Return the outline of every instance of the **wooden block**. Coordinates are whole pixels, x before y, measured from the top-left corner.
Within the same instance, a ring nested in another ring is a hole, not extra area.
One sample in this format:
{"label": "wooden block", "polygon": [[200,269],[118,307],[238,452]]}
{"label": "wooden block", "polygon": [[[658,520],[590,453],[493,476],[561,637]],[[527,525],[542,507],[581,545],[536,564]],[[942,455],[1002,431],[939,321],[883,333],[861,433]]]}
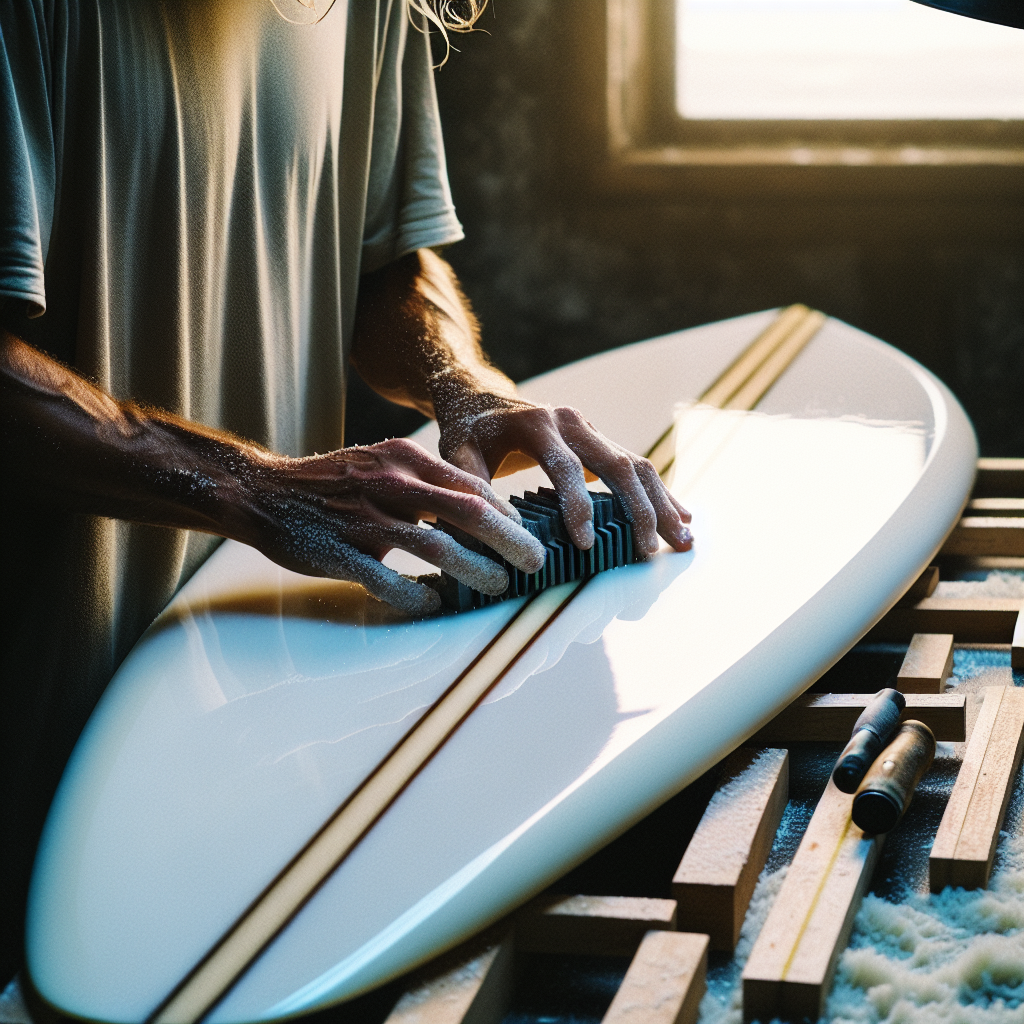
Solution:
{"label": "wooden block", "polygon": [[678,904],[678,926],[682,931],[709,934],[711,949],[733,951],[738,940],[744,917],[760,873],[767,859],[788,798],[789,766],[787,750],[741,748],[725,759],[721,784],[711,800],[672,880],[672,894]]}
{"label": "wooden block", "polygon": [[904,594],[900,599],[899,606],[911,606],[934,593],[940,578],[940,568],[936,565],[931,565],[925,570]]}
{"label": "wooden block", "polygon": [[977,464],[977,473],[973,493],[976,497],[1013,497],[1024,498],[1024,458],[980,458]]}
{"label": "wooden block", "polygon": [[1014,598],[946,598],[933,596],[922,600],[912,607],[893,607],[864,638],[869,641],[890,641],[908,642],[914,633],[953,633],[958,643],[1010,643],[1021,601]]}
{"label": "wooden block", "polygon": [[516,933],[518,949],[529,952],[593,954],[598,955],[633,955],[648,930],[676,930],[677,905],[675,900],[636,897],[575,895],[566,897],[546,897],[528,905],[517,917]]}
{"label": "wooden block", "polygon": [[[755,747],[784,746],[794,742],[806,741],[847,743],[857,718],[875,694],[803,694],[747,741],[746,745]],[[966,699],[963,694],[946,693],[942,694],[908,694],[901,720],[911,718],[921,721],[931,729],[938,741],[963,741],[966,737]]]}
{"label": "wooden block", "polygon": [[603,1024],[696,1024],[700,1003],[706,987],[708,936],[699,934],[659,931],[651,931],[645,935],[603,1020]]}
{"label": "wooden block", "polygon": [[933,844],[929,861],[930,887],[938,892],[947,885],[977,888],[987,886],[1000,830],[1024,747],[1024,690],[1013,687],[991,687],[986,690],[984,702],[976,722],[955,784]]}
{"label": "wooden block", "polygon": [[442,958],[414,974],[411,987],[402,995],[387,1019],[386,1024],[499,1024],[507,1009],[512,980],[513,944],[510,936],[499,942],[468,954],[462,948]]}
{"label": "wooden block", "polygon": [[990,497],[988,498],[975,498],[969,501],[964,515],[973,516],[999,516],[1024,517],[1024,498]]}
{"label": "wooden block", "polygon": [[1015,557],[1024,556],[1024,517],[988,516],[965,516],[960,520],[944,543],[940,554],[958,556],[1002,555]]}
{"label": "wooden block", "polygon": [[1012,670],[1024,670],[1024,607],[1018,614],[1011,643],[1011,666]]}
{"label": "wooden block", "polygon": [[847,944],[855,915],[881,849],[884,836],[866,836],[850,819],[853,796],[841,793],[830,781],[816,808],[780,890],[743,971],[743,1021],[819,1019],[829,990],[838,957]]}
{"label": "wooden block", "polygon": [[952,634],[925,634],[919,633],[914,635],[897,676],[896,689],[903,693],[942,693],[953,664],[953,646],[954,638]]}

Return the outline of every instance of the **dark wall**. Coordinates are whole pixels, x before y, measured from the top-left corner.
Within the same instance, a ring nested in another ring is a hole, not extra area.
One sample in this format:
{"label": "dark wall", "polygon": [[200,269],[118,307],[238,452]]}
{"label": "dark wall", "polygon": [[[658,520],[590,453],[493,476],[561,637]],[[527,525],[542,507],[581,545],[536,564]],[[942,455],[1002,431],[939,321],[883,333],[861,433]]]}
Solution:
{"label": "dark wall", "polygon": [[[903,349],[937,373],[956,393],[976,424],[983,455],[1024,455],[1024,197],[1002,190],[972,194],[971,187],[898,197],[817,194],[812,199],[765,189],[744,194],[602,192],[574,174],[572,155],[594,148],[586,133],[601,111],[603,57],[593,23],[604,16],[598,0],[498,0],[482,22],[488,32],[453,38],[460,50],[436,73],[454,198],[468,238],[447,251],[483,323],[486,348],[495,362],[517,380],[605,349],[685,327],[797,301],[822,309]],[[414,413],[389,407],[357,384],[350,419],[349,444],[406,432],[420,421]]]}

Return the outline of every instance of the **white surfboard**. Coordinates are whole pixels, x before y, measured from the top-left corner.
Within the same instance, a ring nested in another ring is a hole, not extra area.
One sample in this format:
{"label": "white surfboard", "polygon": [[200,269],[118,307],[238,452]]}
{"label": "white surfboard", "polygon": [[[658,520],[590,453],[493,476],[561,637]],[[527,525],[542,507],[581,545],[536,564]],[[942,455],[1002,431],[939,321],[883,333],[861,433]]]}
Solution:
{"label": "white surfboard", "polygon": [[[520,386],[527,399],[578,406],[603,432],[635,450],[648,451],[674,420],[677,428],[659,450],[675,492],[693,513],[694,551],[680,554],[663,549],[653,560],[468,613],[412,622],[366,598],[357,586],[305,578],[280,568],[243,545],[225,542],[187,585],[122,664],[79,741],[49,816],[32,881],[27,942],[29,978],[40,996],[64,1013],[112,1022],[275,1020],[354,997],[431,958],[514,908],[696,778],[818,678],[893,604],[941,545],[969,494],[977,452],[972,428],[953,395],[906,355],[836,320],[826,320],[750,411],[693,404],[779,315],[767,311],[628,346],[546,374]],[[544,480],[536,470],[497,481],[504,494],[519,494]],[[387,561],[404,572],[429,571],[395,552]],[[417,439],[436,447],[432,424]]]}

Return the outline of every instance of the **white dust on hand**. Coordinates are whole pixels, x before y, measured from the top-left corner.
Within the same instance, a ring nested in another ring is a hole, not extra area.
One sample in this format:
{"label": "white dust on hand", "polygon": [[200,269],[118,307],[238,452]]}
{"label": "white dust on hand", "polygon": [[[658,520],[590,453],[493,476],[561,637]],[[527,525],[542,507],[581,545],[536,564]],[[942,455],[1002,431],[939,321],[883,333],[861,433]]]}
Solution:
{"label": "white dust on hand", "polygon": [[453,555],[445,564],[445,570],[466,585],[479,592],[494,596],[502,594],[508,587],[508,575],[504,568],[486,556],[463,548],[457,556]]}
{"label": "white dust on hand", "polygon": [[509,561],[525,572],[537,572],[544,564],[547,553],[542,543],[519,524],[497,512],[488,511],[482,519],[480,531],[485,542]]}

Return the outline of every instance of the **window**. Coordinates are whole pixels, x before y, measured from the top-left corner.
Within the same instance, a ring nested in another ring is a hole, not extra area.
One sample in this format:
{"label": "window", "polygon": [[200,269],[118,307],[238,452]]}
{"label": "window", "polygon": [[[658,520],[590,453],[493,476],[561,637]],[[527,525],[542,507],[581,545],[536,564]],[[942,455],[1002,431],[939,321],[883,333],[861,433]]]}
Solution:
{"label": "window", "polygon": [[676,110],[686,119],[825,119],[944,120],[1024,118],[1024,32],[952,15],[905,0],[676,0]]}
{"label": "window", "polygon": [[[904,0],[608,0],[608,124],[611,161],[620,168],[816,166],[858,168],[981,168],[970,184],[1004,193],[1021,187],[1020,170],[1024,165],[1024,33],[938,11]],[[892,184],[896,179],[879,172],[871,179]],[[969,187],[962,173],[955,189]]]}

